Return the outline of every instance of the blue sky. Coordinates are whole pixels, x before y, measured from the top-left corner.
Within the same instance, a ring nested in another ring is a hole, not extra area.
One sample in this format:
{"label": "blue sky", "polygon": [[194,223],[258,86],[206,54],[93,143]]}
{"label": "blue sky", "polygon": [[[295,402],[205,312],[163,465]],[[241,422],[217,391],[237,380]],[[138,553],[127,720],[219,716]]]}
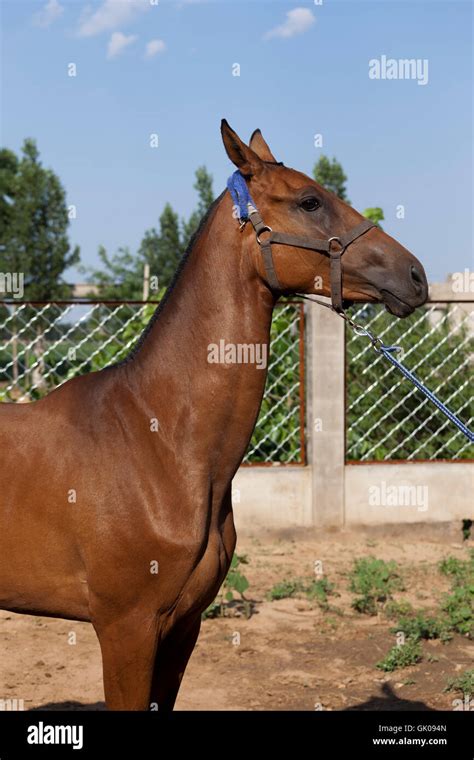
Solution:
{"label": "blue sky", "polygon": [[[348,176],[348,194],[355,207],[381,206],[385,213],[384,227],[424,261],[430,281],[444,280],[447,273],[472,268],[472,6],[469,0],[444,2],[324,0],[320,6],[312,1],[244,0],[158,0],[97,1],[65,0],[2,0],[2,144],[18,152],[26,135],[37,139],[43,162],[57,171],[78,214],[71,224],[71,240],[80,245],[83,264],[96,264],[99,243],[111,252],[125,244],[135,251],[146,229],[156,224],[166,200],[186,217],[194,208],[193,174],[198,165],[205,164],[213,175],[216,194],[221,191],[232,168],[223,150],[218,127],[223,115],[245,140],[259,126],[277,157],[288,165],[309,173],[321,152],[340,159]],[[369,79],[369,60],[382,57],[428,59],[428,83],[420,86],[416,80]],[[148,146],[151,132],[159,135],[159,148]],[[323,134],[323,148],[314,147],[315,133]],[[396,219],[396,207],[405,206],[405,219]],[[77,76],[67,76],[70,62],[76,64]],[[68,273],[70,282],[84,279],[75,271]],[[240,77],[231,75],[234,63],[240,64]]]}

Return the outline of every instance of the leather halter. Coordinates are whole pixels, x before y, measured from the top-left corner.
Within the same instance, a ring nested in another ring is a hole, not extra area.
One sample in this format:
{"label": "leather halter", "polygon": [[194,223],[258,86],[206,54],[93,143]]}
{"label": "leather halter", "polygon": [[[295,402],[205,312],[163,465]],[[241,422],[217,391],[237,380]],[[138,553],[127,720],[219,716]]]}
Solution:
{"label": "leather halter", "polygon": [[[285,233],[275,232],[267,225],[263,221],[249,192],[246,181],[240,171],[236,171],[229,179],[227,185],[235,204],[238,208],[242,229],[245,225],[246,221],[250,220],[256,234],[256,238],[261,250],[268,283],[271,289],[277,291],[283,290],[278,279],[273,259],[272,244],[285,245],[312,250],[328,254],[330,261],[330,280],[332,309],[341,314],[343,313],[342,282],[342,270],[341,259],[348,246],[354,241],[376,225],[370,221],[366,219],[351,230],[341,236],[333,236],[326,240],[300,237]],[[262,235],[269,233],[266,239],[262,240]],[[323,301],[317,301],[323,305],[328,306]]]}
{"label": "leather halter", "polygon": [[[249,204],[249,218],[256,233],[256,238],[261,250],[266,274],[270,287],[274,290],[282,290],[275,268],[272,251],[272,244],[287,245],[316,251],[328,254],[330,259],[330,281],[332,308],[338,312],[343,312],[342,283],[342,269],[341,260],[342,256],[350,244],[376,225],[367,219],[363,221],[351,230],[341,236],[333,236],[326,240],[300,237],[285,233],[275,232],[264,223],[257,209]],[[269,232],[269,234],[263,241],[261,235]]]}

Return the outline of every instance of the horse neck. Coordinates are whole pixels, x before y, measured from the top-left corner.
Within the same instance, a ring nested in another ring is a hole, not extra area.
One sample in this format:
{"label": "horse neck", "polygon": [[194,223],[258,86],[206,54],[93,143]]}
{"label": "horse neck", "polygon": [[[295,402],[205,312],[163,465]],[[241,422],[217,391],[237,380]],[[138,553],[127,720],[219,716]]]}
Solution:
{"label": "horse neck", "polygon": [[248,229],[239,234],[228,192],[215,206],[191,250],[181,272],[136,356],[126,367],[130,383],[137,399],[148,410],[154,410],[164,436],[175,443],[181,455],[188,453],[200,464],[205,458],[208,471],[233,476],[247,448],[258,414],[264,390],[267,369],[256,363],[210,363],[210,346],[254,346],[268,360],[271,317],[275,299],[259,277],[252,262],[252,246],[256,245],[253,231]]}

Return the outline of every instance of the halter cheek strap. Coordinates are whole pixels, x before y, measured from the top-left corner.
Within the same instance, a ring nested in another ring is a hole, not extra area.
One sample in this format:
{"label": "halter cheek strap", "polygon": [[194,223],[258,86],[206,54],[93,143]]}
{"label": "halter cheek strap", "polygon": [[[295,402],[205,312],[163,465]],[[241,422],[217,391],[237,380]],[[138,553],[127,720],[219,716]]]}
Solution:
{"label": "halter cheek strap", "polygon": [[274,265],[272,249],[273,244],[284,245],[316,251],[328,254],[330,261],[330,281],[332,308],[338,312],[343,312],[342,283],[342,270],[341,259],[348,246],[355,240],[376,225],[366,219],[351,230],[341,236],[334,236],[326,240],[300,237],[285,233],[274,232],[271,227],[265,225],[250,195],[245,179],[240,171],[236,171],[229,179],[227,185],[234,202],[238,209],[239,217],[242,227],[249,219],[255,231],[257,243],[260,247],[268,283],[271,289],[277,291],[282,289]]}

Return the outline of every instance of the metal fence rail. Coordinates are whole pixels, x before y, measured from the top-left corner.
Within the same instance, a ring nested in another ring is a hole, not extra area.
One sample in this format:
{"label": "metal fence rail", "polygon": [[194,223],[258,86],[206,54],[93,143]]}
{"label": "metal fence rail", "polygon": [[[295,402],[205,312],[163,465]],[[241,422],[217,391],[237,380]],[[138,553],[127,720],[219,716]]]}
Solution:
{"label": "metal fence rail", "polygon": [[[125,357],[146,325],[154,310],[155,304],[117,302],[97,303],[75,301],[41,304],[0,304],[0,401],[28,402],[41,397],[73,376],[100,369]],[[266,392],[258,422],[244,462],[248,464],[295,464],[304,462],[304,358],[303,307],[299,304],[286,303],[276,307],[272,326],[271,345]]]}
{"label": "metal fence rail", "polygon": [[[346,337],[346,460],[351,461],[367,461],[465,459],[474,458],[474,448],[464,436],[404,378],[390,365],[363,339],[348,331]],[[382,338],[385,344],[402,346],[401,361],[424,382],[469,426],[473,418],[472,373],[474,339],[473,304],[466,302],[442,302],[428,305],[403,321],[391,316],[380,306],[367,305],[352,310],[351,316]]]}

